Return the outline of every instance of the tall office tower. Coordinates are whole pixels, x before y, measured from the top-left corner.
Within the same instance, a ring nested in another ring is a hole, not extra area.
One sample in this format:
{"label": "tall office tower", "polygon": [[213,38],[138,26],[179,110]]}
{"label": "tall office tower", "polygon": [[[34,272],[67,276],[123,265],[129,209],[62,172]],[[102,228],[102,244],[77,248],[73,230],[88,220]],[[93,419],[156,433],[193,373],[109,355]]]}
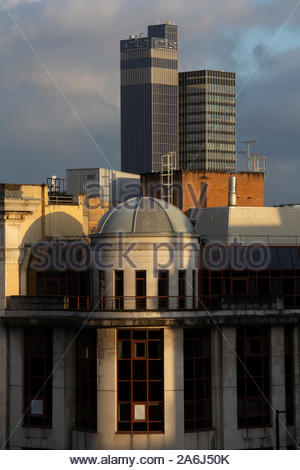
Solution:
{"label": "tall office tower", "polygon": [[180,170],[235,171],[236,162],[235,123],[235,73],[207,70],[179,72],[179,161]]}
{"label": "tall office tower", "polygon": [[148,27],[148,38],[141,35],[131,35],[129,39],[122,40],[120,45],[121,51],[121,165],[122,171],[138,174],[160,170],[161,156],[175,151],[178,156],[178,27],[170,22],[166,24],[152,25]]}

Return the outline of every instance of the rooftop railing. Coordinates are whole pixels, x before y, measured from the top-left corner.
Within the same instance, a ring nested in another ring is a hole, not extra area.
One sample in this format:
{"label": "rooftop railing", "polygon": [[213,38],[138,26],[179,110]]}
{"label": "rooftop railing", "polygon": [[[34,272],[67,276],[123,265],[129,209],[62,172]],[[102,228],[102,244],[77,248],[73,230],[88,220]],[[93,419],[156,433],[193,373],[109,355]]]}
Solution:
{"label": "rooftop railing", "polygon": [[108,312],[115,311],[204,311],[208,312],[213,311],[258,310],[265,310],[269,309],[278,310],[292,308],[300,308],[300,302],[298,306],[291,302],[289,297],[282,296],[266,295],[232,295],[222,296],[218,295],[210,296],[174,296],[104,296],[96,297],[63,295],[65,296],[11,296],[6,298],[6,311],[106,311]]}
{"label": "rooftop railing", "polygon": [[32,310],[47,311],[75,310],[90,311],[146,311],[191,310],[195,310],[197,305],[197,300],[196,296],[187,296],[183,297],[179,296],[101,296],[96,298],[85,296],[73,296],[65,295],[63,296],[15,296],[7,297],[6,306],[7,310],[24,311]]}

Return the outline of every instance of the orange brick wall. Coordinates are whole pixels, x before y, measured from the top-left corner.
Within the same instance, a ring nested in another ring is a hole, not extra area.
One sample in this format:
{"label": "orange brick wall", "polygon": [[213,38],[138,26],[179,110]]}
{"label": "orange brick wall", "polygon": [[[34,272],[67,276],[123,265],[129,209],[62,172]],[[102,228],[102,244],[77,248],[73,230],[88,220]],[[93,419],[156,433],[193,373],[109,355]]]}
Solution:
{"label": "orange brick wall", "polygon": [[88,201],[88,223],[89,233],[92,233],[93,230],[95,230],[100,220],[106,212],[110,209],[109,204],[100,202],[99,198],[89,198]]}
{"label": "orange brick wall", "polygon": [[[201,191],[201,183],[207,183],[207,189],[206,202],[202,207],[220,207],[228,205],[229,173],[214,172],[176,171],[174,174],[174,182],[177,193],[174,203],[185,212],[191,207],[200,207],[199,203]],[[262,173],[236,172],[237,182],[237,206],[264,206],[264,176]],[[151,173],[141,176],[144,195],[149,197],[151,190],[151,185],[158,185],[160,181],[159,173]],[[177,189],[182,187],[182,195],[180,199]]]}

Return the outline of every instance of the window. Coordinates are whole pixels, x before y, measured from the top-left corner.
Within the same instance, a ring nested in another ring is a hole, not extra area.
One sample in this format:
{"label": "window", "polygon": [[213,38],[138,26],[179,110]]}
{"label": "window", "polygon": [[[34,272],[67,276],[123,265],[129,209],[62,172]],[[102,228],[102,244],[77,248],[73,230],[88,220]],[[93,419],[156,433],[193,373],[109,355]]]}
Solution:
{"label": "window", "polygon": [[136,271],[136,309],[139,310],[145,310],[146,308],[146,271],[144,270],[142,271]]}
{"label": "window", "polygon": [[184,420],[185,432],[195,432],[212,427],[211,394],[211,333],[209,328],[184,328]]}
{"label": "window", "polygon": [[286,424],[290,425],[294,425],[294,372],[293,374],[294,366],[294,358],[293,349],[294,345],[293,336],[293,326],[286,326],[284,330],[285,338],[285,390],[286,412]]}
{"label": "window", "polygon": [[269,352],[269,330],[265,327],[256,326],[254,327],[243,327],[237,328],[237,389],[238,411],[238,426],[243,427],[253,427],[270,425],[270,408],[269,404],[270,398],[270,391]]}
{"label": "window", "polygon": [[163,329],[118,329],[118,336],[117,344],[118,352],[118,432],[163,432],[164,428],[163,371]]}
{"label": "window", "polygon": [[168,299],[169,295],[169,272],[166,270],[159,270],[158,273],[158,308],[161,309],[168,309],[169,303]]}
{"label": "window", "polygon": [[124,308],[124,280],[123,271],[115,271],[115,309],[118,310],[123,310]]}
{"label": "window", "polygon": [[[83,265],[84,255],[83,251],[79,250],[75,253],[73,261],[77,263],[81,268],[77,270],[72,268],[71,263],[67,256],[67,250],[63,248],[57,252],[49,246],[46,250],[39,249],[45,253],[43,254],[49,256],[50,268],[46,270],[43,268],[38,268],[40,262],[39,258],[32,256],[29,268],[27,272],[27,294],[31,296],[64,296],[66,307],[70,309],[79,309],[86,310],[90,308],[90,271],[85,269]],[[63,269],[57,271],[56,264],[59,261]],[[63,268],[64,264],[66,269]]]}
{"label": "window", "polygon": [[77,337],[76,344],[76,424],[77,428],[92,431],[97,431],[97,330],[90,328],[84,328]]}
{"label": "window", "polygon": [[186,300],[186,271],[184,270],[179,270],[178,273],[178,307],[179,309],[183,309],[185,308]]}
{"label": "window", "polygon": [[293,268],[291,256],[289,247],[279,247],[278,250],[280,258],[281,266],[282,269],[291,269]]}
{"label": "window", "polygon": [[52,329],[48,328],[25,328],[24,337],[24,425],[28,426],[47,427],[51,427],[52,423],[52,369],[53,365],[52,356]]}

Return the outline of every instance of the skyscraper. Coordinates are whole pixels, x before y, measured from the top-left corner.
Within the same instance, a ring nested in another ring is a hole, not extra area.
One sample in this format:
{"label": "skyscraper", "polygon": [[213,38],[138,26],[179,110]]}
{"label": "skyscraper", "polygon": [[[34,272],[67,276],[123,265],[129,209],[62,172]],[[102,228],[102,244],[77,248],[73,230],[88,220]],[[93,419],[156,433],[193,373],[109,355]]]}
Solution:
{"label": "skyscraper", "polygon": [[179,165],[180,169],[187,170],[230,171],[234,171],[236,160],[235,125],[235,73],[207,70],[179,72]]}
{"label": "skyscraper", "polygon": [[148,27],[148,38],[141,35],[131,35],[127,40],[122,40],[120,45],[121,51],[121,165],[122,171],[140,174],[160,170],[161,156],[170,152],[175,152],[178,156],[178,27],[170,22],[166,24],[152,25]]}

